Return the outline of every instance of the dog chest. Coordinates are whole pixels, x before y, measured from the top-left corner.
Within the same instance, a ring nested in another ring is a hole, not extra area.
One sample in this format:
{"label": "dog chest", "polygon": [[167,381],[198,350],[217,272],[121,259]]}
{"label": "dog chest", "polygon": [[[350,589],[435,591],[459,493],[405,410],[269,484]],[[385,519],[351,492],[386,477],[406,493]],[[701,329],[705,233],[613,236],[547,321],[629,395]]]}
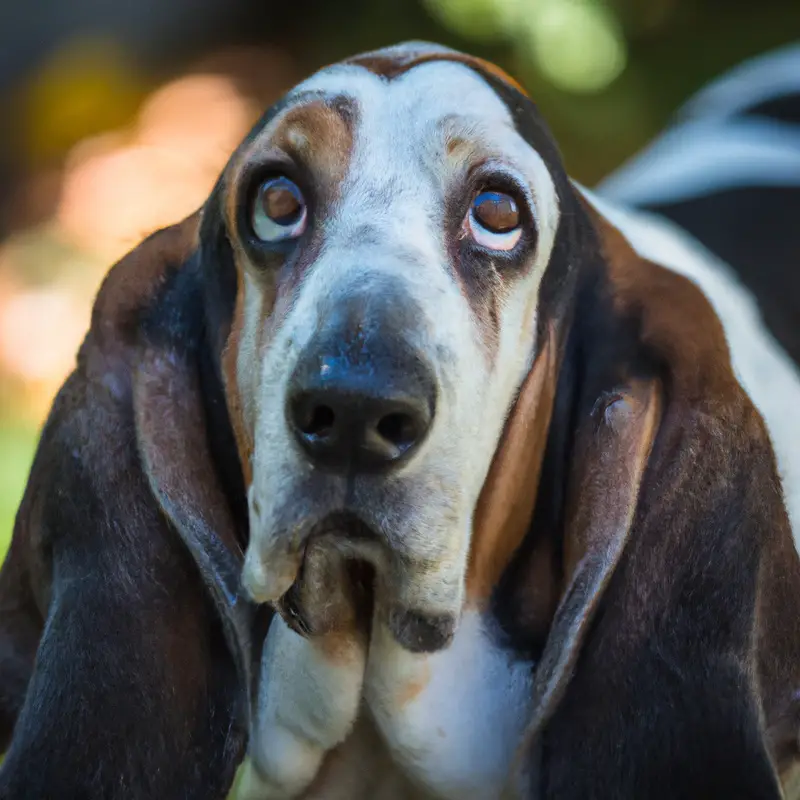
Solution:
{"label": "dog chest", "polygon": [[401,648],[382,625],[373,630],[365,682],[365,699],[393,761],[418,785],[425,788],[433,797],[454,799],[468,797],[479,800],[499,797],[526,720],[529,716],[533,665],[517,659],[513,653],[500,647],[490,632],[491,623],[477,611],[466,611],[451,644],[446,650],[431,654],[415,654]]}

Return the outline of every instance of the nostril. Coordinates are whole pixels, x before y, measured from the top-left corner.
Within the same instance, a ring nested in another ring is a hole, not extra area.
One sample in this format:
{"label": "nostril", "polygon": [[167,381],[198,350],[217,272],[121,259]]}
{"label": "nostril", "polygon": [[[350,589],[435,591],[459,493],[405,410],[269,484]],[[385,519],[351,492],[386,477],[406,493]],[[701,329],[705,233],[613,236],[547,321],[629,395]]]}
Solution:
{"label": "nostril", "polygon": [[382,438],[392,444],[402,452],[406,450],[414,444],[420,436],[419,425],[413,416],[403,413],[390,413],[380,419],[377,425],[377,431]]}
{"label": "nostril", "polygon": [[335,414],[332,408],[326,405],[316,405],[306,414],[306,418],[299,421],[298,427],[304,434],[321,438],[328,436],[331,432],[335,421]]}
{"label": "nostril", "polygon": [[360,369],[344,370],[337,373],[320,375],[317,366],[319,359],[315,358],[308,369],[292,376],[283,411],[287,430],[302,454],[305,464],[311,464],[314,468],[337,473],[375,473],[394,467],[415,453],[426,439],[434,419],[436,397],[434,387],[414,373],[396,372],[394,365],[385,375],[374,367],[368,372]]}

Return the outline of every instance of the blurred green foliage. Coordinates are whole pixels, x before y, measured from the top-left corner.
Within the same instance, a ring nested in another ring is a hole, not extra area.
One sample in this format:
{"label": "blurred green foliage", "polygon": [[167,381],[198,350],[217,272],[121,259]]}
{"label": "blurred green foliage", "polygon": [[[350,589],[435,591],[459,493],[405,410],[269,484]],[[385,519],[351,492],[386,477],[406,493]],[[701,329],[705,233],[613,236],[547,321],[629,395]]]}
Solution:
{"label": "blurred green foliage", "polygon": [[10,541],[16,510],[22,495],[39,433],[31,425],[15,424],[10,420],[0,428],[0,487],[0,554],[4,554]]}

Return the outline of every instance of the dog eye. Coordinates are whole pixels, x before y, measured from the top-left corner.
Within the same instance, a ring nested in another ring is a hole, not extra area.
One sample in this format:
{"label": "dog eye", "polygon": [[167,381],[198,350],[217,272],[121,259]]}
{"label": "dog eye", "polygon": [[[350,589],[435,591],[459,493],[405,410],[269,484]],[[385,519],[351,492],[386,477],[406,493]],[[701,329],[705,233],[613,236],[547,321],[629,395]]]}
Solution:
{"label": "dog eye", "polygon": [[513,249],[521,237],[521,219],[517,202],[511,195],[497,191],[487,190],[479,193],[473,200],[467,219],[467,226],[472,237],[477,243],[490,249],[506,251]]}
{"label": "dog eye", "polygon": [[251,224],[254,232],[258,239],[265,242],[277,242],[299,237],[306,228],[307,208],[302,193],[297,185],[286,177],[275,177],[267,180],[260,185],[255,197],[251,213]]}

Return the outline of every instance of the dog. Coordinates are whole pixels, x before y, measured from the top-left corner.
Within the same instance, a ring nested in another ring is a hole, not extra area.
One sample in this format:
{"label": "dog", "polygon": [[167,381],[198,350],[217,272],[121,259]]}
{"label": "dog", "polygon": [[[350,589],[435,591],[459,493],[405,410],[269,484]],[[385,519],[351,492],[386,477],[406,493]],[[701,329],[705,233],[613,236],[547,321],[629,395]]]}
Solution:
{"label": "dog", "polygon": [[[243,759],[236,796],[255,798],[778,798],[794,795],[800,744],[800,564],[793,536],[800,532],[800,373],[762,319],[754,298],[714,253],[662,214],[617,204],[569,180],[550,132],[522,86],[491,64],[446,48],[413,42],[358,56],[313,74],[269,110],[234,154],[204,206],[185,221],[152,235],[113,268],[98,293],[89,333],[44,428],[0,579],[0,729],[7,752],[0,774],[0,798],[224,798]],[[636,194],[636,164],[615,191]]]}

